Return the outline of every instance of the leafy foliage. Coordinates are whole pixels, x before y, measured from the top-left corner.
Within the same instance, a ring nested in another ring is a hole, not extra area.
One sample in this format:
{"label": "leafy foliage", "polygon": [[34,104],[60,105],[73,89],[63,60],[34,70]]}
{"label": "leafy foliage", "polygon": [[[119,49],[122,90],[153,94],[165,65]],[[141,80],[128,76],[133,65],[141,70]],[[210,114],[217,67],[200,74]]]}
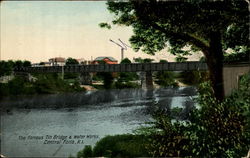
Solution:
{"label": "leafy foliage", "polygon": [[30,67],[31,66],[31,62],[26,60],[23,62],[23,67]]}
{"label": "leafy foliage", "polygon": [[58,74],[32,74],[36,77],[36,81],[31,82],[25,77],[27,76],[15,76],[15,78],[7,83],[0,83],[0,88],[1,86],[0,92],[1,96],[16,95],[22,95],[41,94],[48,94],[55,93],[68,92],[79,91],[83,91],[78,82],[76,82],[72,85],[70,85],[59,77]]}
{"label": "leafy foliage", "polygon": [[77,60],[70,57],[70,59],[69,57],[66,61],[66,65],[78,65],[79,63]]}
{"label": "leafy foliage", "polygon": [[239,62],[248,62],[250,59],[250,48],[244,47],[236,47],[233,52],[229,54],[230,53],[224,54],[224,62],[228,63]]}
{"label": "leafy foliage", "polygon": [[183,71],[179,74],[178,78],[179,78],[178,80],[183,83],[189,85],[197,85],[195,86],[199,85],[199,84],[209,80],[209,75],[207,71]]}
{"label": "leafy foliage", "polygon": [[[138,79],[140,77],[134,72],[125,72],[115,73],[103,72],[99,72],[94,75],[93,79],[99,81],[103,80],[104,84],[104,86],[102,86],[106,89],[115,88],[121,89],[126,88],[138,88],[139,86],[139,85],[130,81],[134,81]],[[126,58],[121,61],[121,64],[128,64],[132,62],[127,58]],[[98,64],[106,64],[106,63],[102,61],[102,62]],[[115,82],[114,81],[115,78],[118,78]]]}
{"label": "leafy foliage", "polygon": [[14,67],[22,67],[23,66],[23,62],[21,60],[17,60],[16,62],[15,60]]}
{"label": "leafy foliage", "polygon": [[158,73],[157,71],[156,78],[158,80],[154,81],[161,86],[164,87],[173,86],[175,87],[179,85],[175,82],[175,80],[176,74],[174,72],[168,71],[159,71]]}
{"label": "leafy foliage", "polygon": [[120,63],[121,64],[130,64],[132,62],[127,58],[123,59]]}
{"label": "leafy foliage", "polygon": [[199,107],[191,112],[188,121],[181,122],[177,121],[173,121],[163,112],[154,114],[155,121],[150,131],[150,142],[147,148],[151,156],[163,156],[188,157],[192,156],[199,157],[241,157],[245,155],[250,147],[250,123],[249,119],[250,113],[250,96],[249,92],[250,88],[250,73],[242,78],[240,89],[227,98],[222,102],[218,102],[212,95],[212,90],[208,82],[200,85],[199,93],[200,92],[198,100]]}
{"label": "leafy foliage", "polygon": [[154,59],[146,58],[143,59],[140,57],[136,58],[133,60],[138,63],[150,63],[154,61]]}
{"label": "leafy foliage", "polygon": [[115,88],[119,89],[134,88],[140,88],[141,86],[139,84],[131,82],[132,81],[122,82],[118,80],[119,81],[115,82]]}
{"label": "leafy foliage", "polygon": [[[145,140],[146,140],[144,136],[135,135],[129,134],[125,134],[123,135],[107,136],[98,141],[93,149],[92,157],[103,157],[101,156],[109,157],[133,157],[144,156],[148,156],[148,155],[145,148],[144,147]],[[85,146],[85,148],[81,151],[78,152],[77,157],[86,157],[86,154],[84,154],[84,151],[89,150],[87,146]]]}
{"label": "leafy foliage", "polygon": [[[117,75],[119,76],[118,82],[126,82],[136,80],[140,77],[135,73],[137,72],[121,72]],[[121,63],[122,64],[129,64],[132,62],[127,58],[126,58],[122,60]]]}
{"label": "leafy foliage", "polygon": [[86,145],[83,150],[79,151],[77,154],[77,158],[86,158],[94,156],[93,155],[92,147],[90,145]]}
{"label": "leafy foliage", "polygon": [[175,59],[176,62],[183,62],[187,61],[188,58],[186,57],[184,57],[180,55],[178,55]]}
{"label": "leafy foliage", "polygon": [[106,23],[101,23],[98,25],[102,28],[104,28],[111,29],[111,25],[110,25]]}
{"label": "leafy foliage", "polygon": [[[77,73],[65,73],[64,76],[65,79],[75,79],[79,77],[79,74]],[[80,63],[75,59],[70,57],[69,59],[68,57],[65,64],[68,65],[77,65]]]}
{"label": "leafy foliage", "polygon": [[113,87],[113,84],[114,78],[112,74],[113,73],[107,72],[99,72],[95,75],[98,76],[95,78],[99,78],[103,80],[104,86],[105,89],[109,89]]}
{"label": "leafy foliage", "polygon": [[6,61],[2,60],[1,62],[0,60],[0,76],[9,75],[10,75],[15,67],[27,67],[31,66],[31,62],[26,60],[24,61],[19,60],[15,61],[10,60]]}
{"label": "leafy foliage", "polygon": [[[214,2],[198,0],[200,1],[187,1],[183,2],[171,1],[129,1],[125,2],[117,1],[108,1],[108,10],[116,16],[112,22],[114,24],[118,24],[133,27],[134,34],[131,38],[130,41],[135,50],[139,50],[141,48],[146,52],[151,54],[163,49],[169,44],[175,51],[180,50],[189,43],[197,48],[201,49],[200,45],[195,42],[195,39],[200,41],[206,45],[209,41],[211,32],[214,31],[223,33],[223,40],[226,46],[232,48],[236,45],[246,45],[248,42],[249,31],[248,10],[246,2],[242,1],[212,1]],[[229,43],[229,41],[234,41],[232,40],[238,41]]]}
{"label": "leafy foliage", "polygon": [[4,61],[0,61],[0,76],[9,75],[11,74],[13,67],[13,65],[9,62]]}
{"label": "leafy foliage", "polygon": [[[241,46],[236,46],[232,51],[231,53],[224,53],[224,63],[231,63],[244,62],[248,62],[250,59],[250,49],[249,47]],[[201,61],[205,62],[206,60],[204,56],[200,58],[200,62]]]}

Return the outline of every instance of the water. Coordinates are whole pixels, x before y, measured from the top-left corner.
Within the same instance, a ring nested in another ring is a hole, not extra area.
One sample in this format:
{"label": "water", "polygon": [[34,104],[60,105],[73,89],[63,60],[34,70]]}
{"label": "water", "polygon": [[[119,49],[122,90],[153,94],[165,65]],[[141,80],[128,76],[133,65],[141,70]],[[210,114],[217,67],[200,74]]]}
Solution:
{"label": "water", "polygon": [[[46,95],[12,98],[6,98],[0,102],[2,111],[1,120],[1,154],[10,157],[67,157],[71,154],[74,155],[86,145],[93,145],[104,136],[118,134],[131,133],[146,122],[153,121],[150,114],[156,109],[160,107],[166,109],[176,107],[184,107],[184,112],[191,108],[194,103],[190,96],[196,96],[196,90],[191,87],[173,89],[169,88],[164,88],[148,91],[140,89],[114,90],[109,90],[81,93]],[[73,137],[78,135],[78,139]]]}

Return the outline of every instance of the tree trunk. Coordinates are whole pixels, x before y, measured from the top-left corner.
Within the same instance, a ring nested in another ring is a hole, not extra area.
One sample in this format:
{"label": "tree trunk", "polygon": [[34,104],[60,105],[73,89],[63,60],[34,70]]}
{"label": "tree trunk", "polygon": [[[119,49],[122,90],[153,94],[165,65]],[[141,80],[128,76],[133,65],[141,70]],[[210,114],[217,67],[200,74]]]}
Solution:
{"label": "tree trunk", "polygon": [[221,36],[220,32],[212,32],[210,35],[210,47],[209,51],[207,55],[207,61],[209,72],[209,74],[213,90],[215,98],[220,101],[222,101],[224,98],[224,94],[223,75],[223,56],[221,40]]}

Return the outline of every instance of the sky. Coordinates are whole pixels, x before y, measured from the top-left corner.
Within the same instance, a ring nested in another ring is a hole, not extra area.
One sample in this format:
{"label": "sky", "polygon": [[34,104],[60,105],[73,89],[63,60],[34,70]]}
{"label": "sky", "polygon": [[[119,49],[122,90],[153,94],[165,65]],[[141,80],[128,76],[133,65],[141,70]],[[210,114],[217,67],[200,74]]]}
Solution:
{"label": "sky", "polygon": [[[131,27],[121,26],[115,26],[110,30],[98,27],[98,24],[102,22],[111,22],[114,17],[106,8],[106,1],[2,1],[1,3],[1,56],[1,60],[27,60],[34,62],[48,61],[49,58],[58,57],[62,57],[66,58],[70,57],[78,59],[83,58],[87,60],[94,59],[99,56],[111,56],[120,61],[121,57],[121,48],[108,40],[111,39],[118,42],[118,39],[129,45],[129,39],[133,33]],[[130,48],[124,52],[124,56],[132,60],[134,57],[151,58],[157,61],[164,59],[172,62],[175,58],[164,50],[160,52],[155,56],[148,55],[140,51],[139,52],[135,52]],[[195,60],[196,56],[191,58],[191,60]]]}

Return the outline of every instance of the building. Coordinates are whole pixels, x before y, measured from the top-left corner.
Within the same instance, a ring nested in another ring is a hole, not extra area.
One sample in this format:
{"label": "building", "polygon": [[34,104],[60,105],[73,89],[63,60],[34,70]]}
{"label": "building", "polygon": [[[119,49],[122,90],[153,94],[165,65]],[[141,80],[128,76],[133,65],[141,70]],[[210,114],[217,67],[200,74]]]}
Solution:
{"label": "building", "polygon": [[49,59],[49,62],[51,66],[64,66],[66,62],[65,58],[60,57],[57,57]]}
{"label": "building", "polygon": [[79,63],[81,65],[87,65],[88,61],[83,58],[79,58],[81,59],[76,59]]}
{"label": "building", "polygon": [[103,62],[107,64],[118,64],[118,61],[112,57],[97,57],[96,59],[92,61],[92,64],[99,64]]}

